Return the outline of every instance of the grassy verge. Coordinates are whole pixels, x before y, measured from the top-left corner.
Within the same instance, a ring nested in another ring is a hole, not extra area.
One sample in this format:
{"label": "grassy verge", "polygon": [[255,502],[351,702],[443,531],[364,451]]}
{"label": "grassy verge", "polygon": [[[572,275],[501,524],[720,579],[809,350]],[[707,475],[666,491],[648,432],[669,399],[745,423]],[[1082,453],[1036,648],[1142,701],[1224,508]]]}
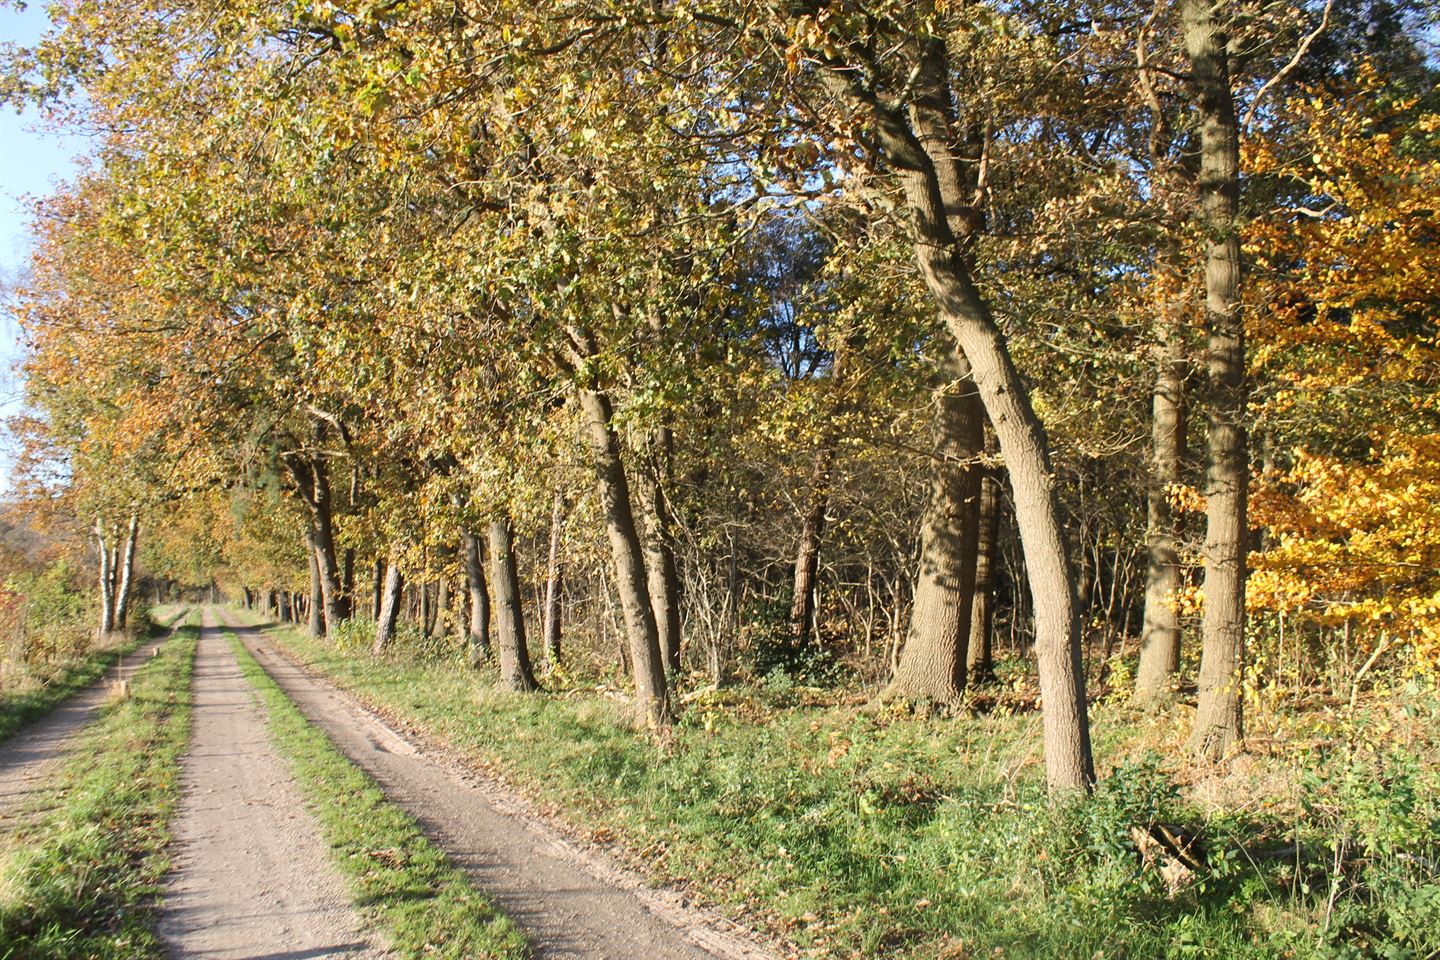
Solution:
{"label": "grassy verge", "polygon": [[[759,687],[693,697],[668,749],[658,750],[630,729],[628,704],[580,688],[532,697],[502,692],[457,662],[379,660],[282,628],[271,633],[287,651],[377,707],[488,766],[600,839],[615,838],[657,876],[679,879],[717,903],[743,908],[816,957],[1429,957],[1440,948],[1440,771],[1424,758],[1440,754],[1440,703],[1433,689],[1414,691],[1405,732],[1306,748],[1289,765],[1250,757],[1206,773],[1159,761],[1150,746],[1179,757],[1184,724],[1175,716],[1146,717],[1112,704],[1094,709],[1097,754],[1112,764],[1093,799],[1067,806],[1048,803],[1042,786],[1039,719],[1034,713],[928,720],[862,709],[778,678]],[[1165,856],[1144,863],[1130,828],[1162,823],[1197,826],[1208,842],[1199,868],[1161,872]]]}
{"label": "grassy verge", "polygon": [[62,702],[96,681],[119,659],[131,652],[149,636],[179,620],[184,613],[183,609],[163,623],[151,622],[151,629],[142,634],[132,635],[115,645],[93,650],[87,654],[60,665],[55,672],[42,683],[28,689],[0,694],[0,744],[28,723],[47,713]]}
{"label": "grassy verge", "polygon": [[161,953],[152,929],[154,895],[167,868],[167,825],[180,797],[179,773],[190,725],[190,676],[198,630],[191,620],[159,654],[132,676],[129,698],[108,703],[83,734],[56,781],[51,812],[12,838],[9,853],[0,860],[0,958],[155,958]]}
{"label": "grassy verge", "polygon": [[229,640],[247,679],[258,690],[267,708],[269,726],[279,751],[286,757],[362,914],[384,937],[393,952],[400,957],[497,958],[508,960],[528,955],[524,937],[425,836],[414,819],[390,803],[372,779],[343,756],[320,730],[311,724],[232,633]]}

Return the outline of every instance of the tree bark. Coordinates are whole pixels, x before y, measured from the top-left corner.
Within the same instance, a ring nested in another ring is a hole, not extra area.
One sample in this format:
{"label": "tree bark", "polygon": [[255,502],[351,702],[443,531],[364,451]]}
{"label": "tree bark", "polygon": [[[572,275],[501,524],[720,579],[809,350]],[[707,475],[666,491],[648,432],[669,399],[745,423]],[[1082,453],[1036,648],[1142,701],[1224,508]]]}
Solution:
{"label": "tree bark", "polygon": [[793,571],[790,628],[796,650],[806,647],[813,639],[821,538],[824,533],[834,459],[834,447],[828,439],[819,451],[812,473],[810,492],[811,502],[802,523]]}
{"label": "tree bark", "polygon": [[387,563],[376,626],[376,633],[372,651],[376,655],[383,653],[394,636],[396,629],[403,600],[404,577],[399,565],[393,557]]}
{"label": "tree bark", "polygon": [[1170,486],[1180,481],[1185,444],[1184,388],[1186,372],[1182,332],[1173,304],[1162,315],[1161,341],[1152,404],[1152,457],[1150,484],[1147,493],[1148,556],[1143,622],[1134,699],[1142,707],[1153,708],[1168,702],[1174,695],[1174,681],[1180,665],[1181,633],[1175,598],[1181,584],[1178,525],[1167,494]]}
{"label": "tree bark", "polygon": [[123,630],[127,627],[130,594],[132,590],[134,567],[138,533],[138,514],[132,513],[129,522],[127,537],[119,569],[119,581],[115,596],[114,607],[114,624],[116,629]]}
{"label": "tree bark", "polygon": [[467,658],[472,668],[490,659],[492,652],[490,633],[490,602],[485,579],[481,540],[471,531],[467,529],[462,534],[462,547],[465,557],[468,590],[470,599]]}
{"label": "tree bark", "polygon": [[1241,250],[1237,221],[1239,194],[1239,133],[1230,81],[1226,31],[1211,0],[1182,0],[1180,11],[1200,127],[1198,182],[1202,223],[1206,237],[1205,272],[1208,363],[1207,404],[1206,531],[1204,553],[1204,594],[1198,710],[1190,747],[1202,758],[1220,759],[1242,740],[1248,461],[1245,421],[1247,400],[1244,376],[1244,332],[1240,306]]}
{"label": "tree bark", "polygon": [[1052,790],[1088,789],[1094,779],[1080,629],[1073,574],[1046,434],[1001,331],[974,280],[968,245],[957,224],[978,218],[973,195],[965,194],[951,124],[953,116],[948,59],[942,39],[925,40],[915,74],[917,96],[909,115],[881,100],[865,86],[859,72],[845,66],[827,70],[829,85],[872,122],[881,152],[900,177],[911,216],[914,246],[919,269],[945,323],[967,360],[1007,466],[1034,607],[1037,661],[1042,699],[1047,781]]}
{"label": "tree bark", "polygon": [[561,552],[564,515],[564,495],[558,488],[554,494],[548,553],[543,624],[543,651],[546,668],[552,670],[559,665],[561,656],[562,574]]}
{"label": "tree bark", "polygon": [[515,691],[532,692],[540,689],[534,676],[528,651],[516,562],[514,557],[512,528],[508,519],[498,519],[490,522],[488,537],[491,560],[491,581],[495,591],[497,639],[502,684]]}
{"label": "tree bark", "polygon": [[[1003,499],[1000,481],[991,469],[987,469],[981,481],[980,503],[974,595],[967,648],[967,666],[970,683],[982,683],[994,677],[993,646],[996,575],[999,530]],[[987,452],[995,452],[987,441]]]}
{"label": "tree bark", "polygon": [[984,444],[984,414],[964,359],[952,354],[942,367],[947,382],[936,393],[932,430],[934,443],[930,472],[930,493],[921,526],[921,550],[906,641],[896,673],[881,697],[923,700],[946,706],[959,701],[966,684],[967,650],[974,599],[979,528],[981,467],[977,461]]}
{"label": "tree bark", "polygon": [[648,729],[666,729],[673,721],[656,621],[649,594],[642,544],[636,527],[627,478],[612,424],[612,408],[608,396],[597,390],[582,387],[579,394],[596,469],[598,491],[603,507],[615,571],[615,586],[621,602],[630,651],[639,720]]}
{"label": "tree bark", "polygon": [[450,616],[450,580],[448,575],[443,572],[437,581],[435,611],[435,634],[443,638],[448,636]]}
{"label": "tree bark", "polygon": [[[333,516],[333,501],[326,462],[321,454],[304,455],[296,453],[285,457],[285,462],[296,483],[297,491],[311,513],[313,534],[318,560],[325,629],[328,636],[337,629],[339,623],[350,616],[348,597],[344,593],[334,537]],[[317,427],[316,444],[323,438]]]}

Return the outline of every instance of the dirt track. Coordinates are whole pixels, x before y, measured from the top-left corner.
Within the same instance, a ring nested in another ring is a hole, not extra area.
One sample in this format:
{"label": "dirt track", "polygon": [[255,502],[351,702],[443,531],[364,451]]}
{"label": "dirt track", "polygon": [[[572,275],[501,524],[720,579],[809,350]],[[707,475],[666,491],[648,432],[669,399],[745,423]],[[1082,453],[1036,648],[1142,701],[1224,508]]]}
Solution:
{"label": "dirt track", "polygon": [[372,958],[382,956],[369,942],[287,767],[271,743],[260,704],[243,675],[223,633],[214,626],[214,611],[206,608],[194,668],[193,734],[182,772],[183,798],[175,821],[174,866],[167,881],[158,932],[174,958],[273,960],[330,957]]}
{"label": "dirt track", "polygon": [[762,960],[770,955],[703,912],[688,908],[677,896],[648,889],[633,876],[569,842],[528,812],[527,805],[496,785],[469,778],[427,756],[349,698],[313,678],[277,653],[259,628],[241,625],[237,615],[223,609],[219,614],[304,713],[328,734],[340,750],[377,779],[389,797],[419,820],[426,831],[497,905],[530,935],[538,958],[585,958],[589,960],[707,960],[711,958]]}
{"label": "dirt track", "polygon": [[143,644],[109,669],[103,677],[20,731],[0,746],[0,834],[13,827],[13,821],[23,813],[30,799],[41,790],[72,741],[92,718],[95,712],[105,701],[115,681],[127,680],[135,670],[154,656],[160,645],[174,633],[172,627],[163,638]]}

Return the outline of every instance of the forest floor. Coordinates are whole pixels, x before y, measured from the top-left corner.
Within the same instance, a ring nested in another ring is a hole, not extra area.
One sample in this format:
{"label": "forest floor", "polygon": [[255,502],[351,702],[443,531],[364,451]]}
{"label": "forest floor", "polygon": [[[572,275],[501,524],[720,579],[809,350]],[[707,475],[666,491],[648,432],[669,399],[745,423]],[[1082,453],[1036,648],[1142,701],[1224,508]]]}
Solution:
{"label": "forest floor", "polygon": [[377,781],[389,799],[416,818],[427,833],[491,900],[529,936],[532,955],[538,958],[652,958],[656,960],[761,960],[771,954],[728,922],[692,907],[680,895],[652,889],[636,876],[557,831],[517,795],[415,745],[348,696],[319,681],[278,654],[264,633],[230,610],[219,614],[247,649],[312,723],[325,732],[338,749]]}
{"label": "forest floor", "polygon": [[173,957],[239,958],[256,956],[257,947],[268,956],[372,958],[381,955],[369,941],[285,761],[279,755],[266,728],[264,711],[208,608],[204,611],[193,673],[193,728],[182,771],[183,797],[174,826],[173,867],[165,887],[158,932]]}
{"label": "forest floor", "polygon": [[75,739],[112,695],[118,684],[127,683],[136,670],[156,655],[162,644],[169,640],[176,629],[172,626],[163,636],[143,643],[132,653],[123,656],[101,676],[39,719],[20,729],[14,736],[0,743],[0,835],[15,828],[14,818],[30,813],[31,802],[43,785],[48,782]]}

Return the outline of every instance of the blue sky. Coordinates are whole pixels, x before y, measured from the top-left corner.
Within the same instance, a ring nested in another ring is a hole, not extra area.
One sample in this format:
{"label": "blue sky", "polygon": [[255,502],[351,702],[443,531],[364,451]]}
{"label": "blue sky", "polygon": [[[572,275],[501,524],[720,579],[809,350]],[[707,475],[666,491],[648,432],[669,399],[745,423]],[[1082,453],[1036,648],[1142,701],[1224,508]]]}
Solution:
{"label": "blue sky", "polygon": [[[31,109],[19,114],[12,108],[0,109],[0,284],[8,286],[21,275],[29,253],[29,212],[24,198],[47,195],[74,170],[74,158],[88,148],[84,137],[62,135],[41,129],[40,117]],[[0,307],[0,418],[7,417],[17,410],[18,390],[13,368],[20,355],[17,331],[9,312]],[[35,42],[49,24],[43,3],[34,3],[22,12],[0,4],[0,42],[24,45]],[[8,440],[0,440],[0,495],[8,488],[11,452]]]}

